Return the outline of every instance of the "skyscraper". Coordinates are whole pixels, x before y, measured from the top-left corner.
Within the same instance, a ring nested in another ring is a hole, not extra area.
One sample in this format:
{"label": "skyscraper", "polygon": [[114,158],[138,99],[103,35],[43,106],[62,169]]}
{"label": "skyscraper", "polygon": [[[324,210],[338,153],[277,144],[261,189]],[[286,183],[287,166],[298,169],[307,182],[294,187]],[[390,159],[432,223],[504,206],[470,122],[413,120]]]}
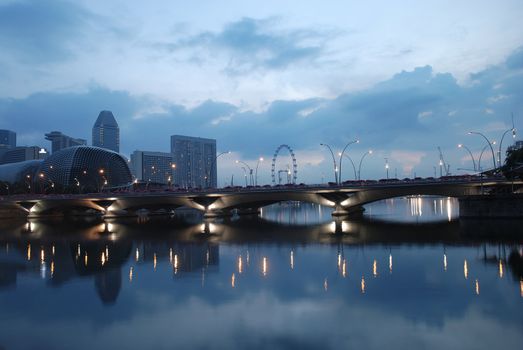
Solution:
{"label": "skyscraper", "polygon": [[0,132],[0,148],[5,149],[13,148],[16,147],[16,133],[12,131],[3,129],[1,129]]}
{"label": "skyscraper", "polygon": [[176,170],[174,174],[174,183],[182,187],[217,187],[216,154],[216,140],[203,138],[177,135],[171,137],[171,153],[173,153],[173,160],[176,166]]}
{"label": "skyscraper", "polygon": [[86,145],[86,140],[82,139],[76,139],[66,135],[58,131],[53,131],[44,135],[47,140],[51,141],[52,145],[52,153],[60,150],[66,148],[76,146]]}
{"label": "skyscraper", "polygon": [[92,145],[98,147],[108,149],[119,153],[120,140],[119,133],[119,128],[117,123],[111,111],[101,111],[93,127],[92,134]]}
{"label": "skyscraper", "polygon": [[137,180],[146,182],[166,184],[172,184],[174,181],[173,174],[175,170],[175,166],[173,162],[172,153],[143,151],[136,150],[131,155],[131,171]]}

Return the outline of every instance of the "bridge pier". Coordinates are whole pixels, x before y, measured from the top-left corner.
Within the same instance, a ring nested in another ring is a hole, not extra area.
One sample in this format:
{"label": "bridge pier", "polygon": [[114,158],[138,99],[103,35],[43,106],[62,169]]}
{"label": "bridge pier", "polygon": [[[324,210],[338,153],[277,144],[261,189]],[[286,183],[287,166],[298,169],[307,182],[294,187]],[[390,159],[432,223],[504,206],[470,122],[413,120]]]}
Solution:
{"label": "bridge pier", "polygon": [[334,211],[333,211],[331,215],[335,217],[350,216],[355,216],[362,215],[365,210],[363,206],[344,207],[338,204],[337,204]]}

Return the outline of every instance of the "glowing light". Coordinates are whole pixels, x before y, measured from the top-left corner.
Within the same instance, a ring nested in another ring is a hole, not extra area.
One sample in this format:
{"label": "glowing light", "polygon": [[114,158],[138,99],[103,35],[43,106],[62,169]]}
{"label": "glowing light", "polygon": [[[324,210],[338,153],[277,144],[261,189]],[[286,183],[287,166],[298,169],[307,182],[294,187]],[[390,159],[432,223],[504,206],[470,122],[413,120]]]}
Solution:
{"label": "glowing light", "polygon": [[175,275],[178,271],[179,264],[178,261],[178,256],[176,253],[174,256],[174,264],[173,264]]}
{"label": "glowing light", "polygon": [[240,275],[243,271],[243,268],[242,257],[241,254],[238,258],[238,272]]}
{"label": "glowing light", "polygon": [[344,258],[342,265],[342,277],[344,277],[345,278],[347,274],[346,267],[346,261]]}
{"label": "glowing light", "polygon": [[464,275],[465,279],[468,279],[468,267],[467,260],[464,260],[464,265],[463,267],[464,271]]}
{"label": "glowing light", "polygon": [[447,198],[447,215],[449,223],[451,221],[452,205],[450,198]]}
{"label": "glowing light", "polygon": [[337,262],[338,270],[341,266],[342,258],[341,253],[338,253]]}
{"label": "glowing light", "polygon": [[106,261],[106,259],[105,252],[102,252],[101,257],[101,265],[104,266]]}
{"label": "glowing light", "polygon": [[173,256],[173,252],[172,248],[170,248],[169,253],[169,261],[172,265]]}
{"label": "glowing light", "polygon": [[81,248],[79,243],[77,246],[77,256],[79,257],[81,254]]}
{"label": "glowing light", "polygon": [[328,289],[328,281],[326,277],[324,280],[323,287],[324,287],[324,291],[327,291]]}
{"label": "glowing light", "polygon": [[373,276],[376,277],[377,277],[377,262],[375,259],[373,262]]}
{"label": "glowing light", "polygon": [[479,296],[480,292],[479,282],[477,278],[475,281],[475,292],[477,296],[478,294]]}
{"label": "glowing light", "polygon": [[41,249],[40,254],[40,258],[41,262],[44,262],[45,260],[45,253],[44,249]]}
{"label": "glowing light", "polygon": [[206,265],[209,265],[210,259],[210,253],[208,249],[206,252]]}
{"label": "glowing light", "polygon": [[498,267],[499,271],[499,278],[503,278],[504,273],[502,261],[500,258]]}
{"label": "glowing light", "polygon": [[520,294],[522,298],[523,296],[523,279],[521,280],[520,281]]}
{"label": "glowing light", "polygon": [[154,271],[156,271],[157,263],[157,256],[155,252],[153,255],[153,267]]}
{"label": "glowing light", "polygon": [[294,253],[291,249],[290,256],[290,268],[293,269],[294,269]]}
{"label": "glowing light", "polygon": [[109,253],[108,246],[106,246],[105,249],[105,256],[107,262],[109,259]]}
{"label": "glowing light", "polygon": [[443,256],[443,263],[444,271],[447,271],[447,257],[445,253]]}
{"label": "glowing light", "polygon": [[56,246],[52,245],[52,254],[54,257],[55,253],[55,247]]}
{"label": "glowing light", "polygon": [[55,268],[54,261],[51,261],[50,267],[51,277],[55,276],[54,275],[54,270]]}
{"label": "glowing light", "polygon": [[88,257],[87,252],[84,257],[84,265],[87,266],[88,262]]}
{"label": "glowing light", "polygon": [[235,275],[236,274],[232,273],[231,280],[231,287],[234,288],[235,288]]}
{"label": "glowing light", "polygon": [[362,276],[360,285],[361,293],[364,294],[365,292],[365,280],[363,276]]}
{"label": "glowing light", "polygon": [[267,257],[263,257],[262,264],[262,273],[264,277],[267,275],[268,268]]}
{"label": "glowing light", "polygon": [[132,282],[133,278],[133,268],[131,265],[129,272],[129,282]]}
{"label": "glowing light", "polygon": [[246,256],[246,260],[247,266],[249,266],[250,258],[249,250],[248,252],[247,250]]}
{"label": "glowing light", "polygon": [[135,255],[135,261],[138,262],[140,257],[140,253],[138,248],[136,248]]}
{"label": "glowing light", "polygon": [[28,244],[27,251],[27,260],[29,260],[30,262],[31,258],[31,246],[32,245]]}
{"label": "glowing light", "polygon": [[389,256],[389,272],[392,273],[392,269],[393,265],[392,255],[390,253]]}

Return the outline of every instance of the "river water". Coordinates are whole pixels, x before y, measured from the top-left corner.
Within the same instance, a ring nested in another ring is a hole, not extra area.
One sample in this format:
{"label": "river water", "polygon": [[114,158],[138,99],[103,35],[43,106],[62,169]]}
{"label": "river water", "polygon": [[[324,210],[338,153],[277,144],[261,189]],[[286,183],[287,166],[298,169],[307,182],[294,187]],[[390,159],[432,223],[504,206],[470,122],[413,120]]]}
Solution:
{"label": "river water", "polygon": [[263,208],[260,217],[237,217],[204,221],[198,213],[182,212],[174,216],[155,216],[103,221],[97,218],[39,220],[27,222],[0,221],[0,349],[330,349],[351,348],[374,349],[464,349],[523,348],[523,222],[519,220],[458,220],[458,203],[453,198],[413,197],[383,201],[367,206],[363,218],[333,220],[330,208],[304,203],[285,203]]}

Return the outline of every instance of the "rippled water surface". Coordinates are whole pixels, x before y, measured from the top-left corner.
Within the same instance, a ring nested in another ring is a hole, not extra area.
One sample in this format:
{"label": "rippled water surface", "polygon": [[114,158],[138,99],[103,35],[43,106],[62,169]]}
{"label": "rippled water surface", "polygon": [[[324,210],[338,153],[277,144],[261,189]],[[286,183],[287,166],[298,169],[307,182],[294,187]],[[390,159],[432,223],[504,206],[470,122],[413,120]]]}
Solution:
{"label": "rippled water surface", "polygon": [[367,206],[364,215],[357,219],[333,219],[330,209],[309,204],[286,203],[264,208],[259,217],[237,217],[205,221],[197,213],[187,212],[171,217],[144,217],[105,221],[97,218],[22,222],[0,221],[0,349],[171,349],[176,348],[253,349],[430,348],[498,349],[523,347],[523,226],[521,221],[478,220],[458,220],[458,202],[448,198],[413,197],[386,201]]}

